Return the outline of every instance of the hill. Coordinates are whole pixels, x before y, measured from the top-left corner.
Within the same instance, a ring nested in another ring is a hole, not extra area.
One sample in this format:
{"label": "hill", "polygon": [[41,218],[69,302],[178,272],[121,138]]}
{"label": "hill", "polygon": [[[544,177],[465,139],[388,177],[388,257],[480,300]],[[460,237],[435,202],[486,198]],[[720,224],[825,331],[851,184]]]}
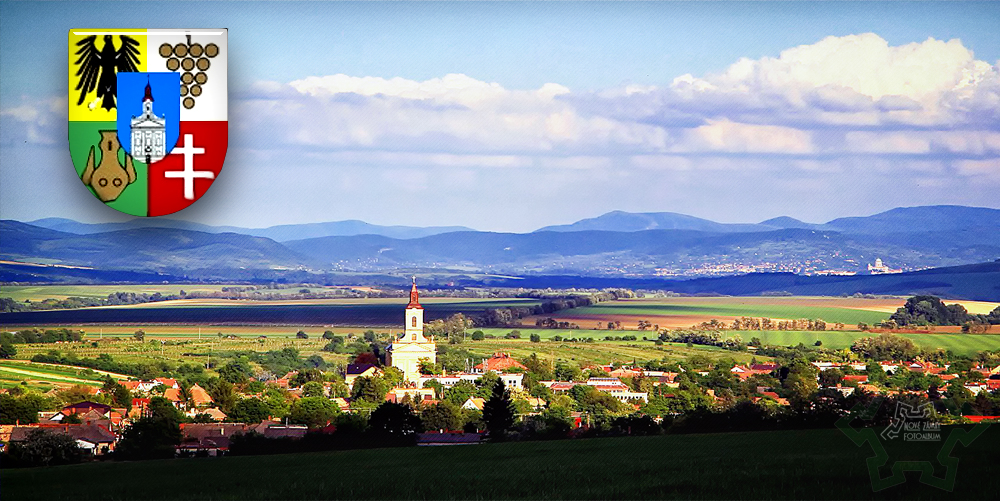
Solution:
{"label": "hill", "polygon": [[629,232],[589,231],[560,232],[544,231],[525,234],[478,232],[456,232],[406,240],[370,236],[330,237],[284,242],[290,249],[327,265],[363,265],[378,269],[387,266],[433,266],[472,267],[489,272],[517,274],[569,274],[598,276],[634,274],[654,275],[658,269],[676,269],[680,271],[710,265],[754,265],[756,271],[783,271],[773,263],[801,263],[800,272],[827,269],[867,272],[865,265],[881,255],[892,265],[914,268],[956,265],[994,260],[1000,253],[1000,232],[946,231],[922,233],[857,234],[790,228],[759,232],[713,233],[693,230],[649,230]]}
{"label": "hill", "polygon": [[304,266],[310,261],[271,239],[231,233],[216,234],[186,230],[163,228],[144,228],[85,235],[79,235],[51,230],[13,221],[0,221],[3,258],[16,261],[25,260],[114,269],[161,272],[182,275],[190,271],[208,269],[261,269],[294,268]]}
{"label": "hill", "polygon": [[245,228],[233,226],[213,226],[185,221],[165,218],[137,218],[127,222],[113,223],[85,223],[63,218],[46,218],[33,221],[29,223],[35,226],[82,235],[146,228],[166,228],[215,233],[237,233],[245,235],[268,238],[278,242],[327,236],[380,235],[403,239],[415,238],[454,231],[471,231],[470,228],[458,226],[428,227],[394,226],[380,226],[357,220],[350,220],[329,222],[282,225],[260,228]]}
{"label": "hill", "polygon": [[[265,456],[165,460],[117,463],[106,462],[44,468],[0,470],[5,498],[48,501],[79,498],[81,492],[98,493],[105,499],[494,499],[866,499],[875,497],[865,460],[874,454],[869,446],[858,447],[837,429],[678,435],[525,442],[457,447],[415,447]],[[906,483],[877,492],[878,499],[991,499],[1000,489],[1000,477],[991,474],[994,452],[1000,444],[1000,428],[990,428],[968,446],[958,445],[952,455],[961,458],[953,490],[934,489],[908,475]],[[941,442],[907,442],[900,439],[883,442],[892,462],[899,459],[926,460],[936,465]],[[433,475],[416,465],[448,465]],[[367,471],[393,472],[389,475],[366,475]],[[627,453],[627,465],[617,460]]]}
{"label": "hill", "polygon": [[634,213],[615,211],[593,218],[585,219],[570,224],[545,227],[535,231],[575,231],[588,230],[629,232],[656,229],[682,229],[712,232],[755,232],[793,228],[852,233],[919,233],[941,231],[984,230],[1000,228],[1000,210],[996,209],[947,205],[897,208],[870,216],[838,218],[822,224],[807,223],[788,216],[782,216],[766,220],[756,224],[740,224],[720,223],[705,219],[670,212],[648,213]]}
{"label": "hill", "polygon": [[997,231],[1000,227],[1000,210],[995,209],[946,205],[898,208],[866,217],[852,217],[835,219],[823,225],[827,229],[855,233],[885,233],[904,232],[923,233],[928,232],[970,230]]}
{"label": "hill", "polygon": [[558,232],[593,231],[610,231],[627,232],[660,229],[685,230],[691,230],[711,232],[756,231],[765,230],[774,228],[750,224],[725,224],[687,215],[669,212],[647,213],[632,213],[621,211],[614,211],[594,218],[584,219],[571,224],[550,226],[540,228],[537,232],[553,231]]}

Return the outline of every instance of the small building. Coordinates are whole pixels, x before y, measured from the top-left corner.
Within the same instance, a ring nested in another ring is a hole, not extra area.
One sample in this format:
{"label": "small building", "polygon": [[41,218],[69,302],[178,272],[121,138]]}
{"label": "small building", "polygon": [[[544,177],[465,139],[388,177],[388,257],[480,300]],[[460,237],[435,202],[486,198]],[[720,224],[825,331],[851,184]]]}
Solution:
{"label": "small building", "polygon": [[470,397],[462,404],[461,408],[469,410],[477,410],[482,411],[484,407],[485,403],[485,399],[476,397]]}
{"label": "small building", "polygon": [[355,380],[359,377],[377,377],[382,375],[383,371],[374,364],[349,364],[346,369],[345,378],[345,383],[352,388]]}
{"label": "small building", "polygon": [[113,451],[118,438],[107,426],[93,423],[85,423],[83,424],[66,424],[22,426],[16,426],[11,430],[10,442],[14,443],[27,440],[31,432],[35,430],[42,430],[52,433],[68,435],[74,439],[79,447],[92,455],[102,455]]}
{"label": "small building", "polygon": [[401,387],[395,387],[386,394],[385,400],[394,403],[398,403],[409,397],[414,403],[419,402],[428,402],[435,399],[435,390],[431,388]]}
{"label": "small building", "polygon": [[417,446],[441,446],[464,445],[476,445],[482,443],[482,435],[475,433],[452,433],[448,432],[442,433],[429,432],[418,434]]}

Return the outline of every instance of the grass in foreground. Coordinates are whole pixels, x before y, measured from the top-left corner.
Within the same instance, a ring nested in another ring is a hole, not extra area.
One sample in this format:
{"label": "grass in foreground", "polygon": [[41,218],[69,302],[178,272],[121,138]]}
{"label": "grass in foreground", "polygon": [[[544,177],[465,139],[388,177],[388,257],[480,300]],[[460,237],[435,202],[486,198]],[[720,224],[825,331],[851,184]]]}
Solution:
{"label": "grass in foreground", "polygon": [[[990,474],[994,468],[993,453],[1000,444],[1000,429],[992,428],[967,447],[958,446],[952,455],[960,458],[955,489],[949,492],[918,483],[917,475],[908,475],[906,484],[873,493],[865,460],[874,454],[868,446],[856,447],[838,429],[610,438],[455,447],[380,449],[272,456],[184,459],[126,463],[101,463],[0,472],[5,499],[79,499],[80,494],[103,499],[666,499],[990,499],[1000,490],[1000,478]],[[887,446],[891,459],[927,460],[936,466],[935,476],[944,476],[945,470],[935,459],[941,443],[895,442]]]}

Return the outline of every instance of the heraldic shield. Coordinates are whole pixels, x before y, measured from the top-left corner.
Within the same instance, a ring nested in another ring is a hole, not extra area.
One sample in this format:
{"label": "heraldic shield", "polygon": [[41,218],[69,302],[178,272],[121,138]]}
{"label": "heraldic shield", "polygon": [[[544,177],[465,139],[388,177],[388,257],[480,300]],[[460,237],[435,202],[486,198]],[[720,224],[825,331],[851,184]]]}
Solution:
{"label": "heraldic shield", "polygon": [[69,120],[68,137],[72,162],[81,181],[98,199],[118,211],[137,216],[161,216],[182,210],[204,195],[221,171],[228,144],[227,29],[127,30],[78,29],[69,31]]}

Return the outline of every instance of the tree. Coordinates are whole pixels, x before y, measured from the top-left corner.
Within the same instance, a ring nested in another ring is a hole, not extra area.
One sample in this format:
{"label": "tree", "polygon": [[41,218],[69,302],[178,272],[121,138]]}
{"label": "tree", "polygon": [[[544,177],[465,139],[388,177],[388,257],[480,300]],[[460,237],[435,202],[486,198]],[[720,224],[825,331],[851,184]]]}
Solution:
{"label": "tree", "polygon": [[252,368],[247,360],[241,359],[237,359],[229,362],[224,366],[218,370],[219,376],[224,380],[234,384],[241,384],[245,383],[247,379],[253,372]]}
{"label": "tree", "polygon": [[329,330],[327,330],[323,332],[322,338],[326,340],[333,340],[335,336],[333,332]]}
{"label": "tree", "polygon": [[508,390],[502,380],[498,380],[493,387],[493,391],[491,396],[484,405],[483,414],[483,419],[492,439],[497,440],[502,440],[505,436],[506,432],[513,426],[515,418],[515,408]]}
{"label": "tree", "polygon": [[385,400],[385,396],[388,392],[390,388],[384,379],[380,377],[374,377],[362,376],[355,379],[352,389],[352,399],[365,401],[371,404],[377,404]]}
{"label": "tree", "polygon": [[0,359],[10,359],[16,357],[17,351],[13,344],[8,342],[3,342],[5,343],[0,344]]}
{"label": "tree", "polygon": [[891,334],[882,334],[877,337],[869,337],[860,339],[854,342],[851,347],[851,351],[859,354],[866,358],[877,360],[908,360],[913,358],[919,351],[911,340]]}
{"label": "tree", "polygon": [[145,332],[142,330],[136,330],[133,335],[134,339],[140,342],[144,342]]}
{"label": "tree", "polygon": [[473,332],[471,337],[473,341],[480,341],[485,339],[485,335],[483,331],[479,330],[477,330]]}
{"label": "tree", "polygon": [[259,423],[267,419],[271,414],[270,410],[267,404],[261,400],[256,398],[247,398],[239,401],[233,406],[227,417],[228,421],[240,423]]}
{"label": "tree", "polygon": [[382,402],[372,413],[369,420],[369,427],[372,432],[386,437],[399,438],[414,438],[416,434],[423,430],[421,420],[416,416],[408,405],[390,402]]}
{"label": "tree", "polygon": [[530,337],[530,342],[537,343],[541,341],[540,335],[536,333],[532,333],[529,337]]}
{"label": "tree", "polygon": [[308,339],[308,334],[301,330],[299,330],[296,334],[296,338],[301,339]]}
{"label": "tree", "polygon": [[78,463],[82,460],[83,451],[77,444],[75,439],[66,433],[51,432],[43,428],[36,428],[29,432],[24,442],[11,444],[10,454],[24,465],[48,466],[62,464]]}
{"label": "tree", "polygon": [[463,423],[460,408],[456,405],[448,401],[442,401],[437,404],[431,406],[423,410],[420,417],[425,430],[460,430]]}
{"label": "tree", "polygon": [[475,394],[478,389],[474,383],[466,380],[461,380],[450,388],[444,391],[444,400],[446,400],[460,406],[466,402],[471,397]]}
{"label": "tree", "polygon": [[179,425],[183,417],[179,411],[168,401],[161,397],[153,397],[147,407],[147,415],[135,422],[125,430],[123,438],[118,444],[115,454],[115,458],[136,459],[173,458],[176,445],[180,443],[182,437]]}
{"label": "tree", "polygon": [[237,397],[232,384],[224,380],[219,379],[213,381],[206,389],[215,404],[224,412],[228,414],[237,401]]}
{"label": "tree", "polygon": [[339,414],[339,408],[330,400],[323,397],[304,397],[294,402],[291,407],[289,415],[289,419],[295,423],[308,425],[310,427],[322,427],[326,425]]}
{"label": "tree", "polygon": [[322,383],[315,381],[311,381],[306,383],[302,386],[302,390],[303,396],[308,397],[321,397],[325,396],[324,387]]}

